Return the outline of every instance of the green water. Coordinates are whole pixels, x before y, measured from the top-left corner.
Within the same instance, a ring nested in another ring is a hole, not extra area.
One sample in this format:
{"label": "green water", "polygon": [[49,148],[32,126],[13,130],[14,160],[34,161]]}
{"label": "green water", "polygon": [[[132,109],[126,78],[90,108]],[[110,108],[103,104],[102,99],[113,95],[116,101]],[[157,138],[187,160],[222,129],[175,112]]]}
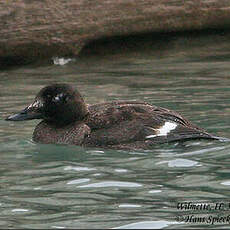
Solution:
{"label": "green water", "polygon": [[[64,82],[74,84],[83,95],[87,103],[95,103],[114,100],[143,100],[150,103],[176,110],[201,127],[212,133],[230,138],[230,44],[229,35],[221,34],[201,36],[183,36],[144,43],[138,43],[136,50],[133,46],[129,49],[108,52],[99,55],[82,56],[63,66],[53,64],[24,66],[0,71],[0,179],[1,183],[0,198],[0,228],[119,228],[203,228],[228,227],[230,220],[228,222],[230,195],[230,142],[221,143],[214,141],[191,141],[181,144],[176,143],[156,146],[152,151],[121,151],[90,148],[85,149],[77,146],[44,145],[33,143],[31,139],[33,130],[38,121],[12,122],[3,121],[6,116],[23,108],[31,102],[36,94],[43,86],[55,82]],[[210,205],[210,210],[180,210],[177,205],[183,202]],[[211,224],[210,219],[219,216],[219,223]],[[205,217],[206,222],[201,223],[201,217]],[[193,217],[200,217],[200,222]],[[218,208],[219,203],[225,204]],[[190,221],[185,222],[189,215]]]}

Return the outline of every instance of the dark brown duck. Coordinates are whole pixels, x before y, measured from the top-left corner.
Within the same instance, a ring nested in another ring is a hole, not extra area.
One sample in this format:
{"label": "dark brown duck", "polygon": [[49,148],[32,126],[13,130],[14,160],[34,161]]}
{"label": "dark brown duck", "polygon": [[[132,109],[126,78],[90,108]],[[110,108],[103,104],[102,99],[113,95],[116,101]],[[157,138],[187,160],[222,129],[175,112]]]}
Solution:
{"label": "dark brown duck", "polygon": [[78,91],[71,86],[66,84],[53,84],[42,89],[37,95],[34,102],[19,113],[10,116],[5,120],[14,121],[18,121],[34,119],[43,119],[36,127],[33,134],[33,141],[48,144],[65,144],[95,147],[101,147],[121,149],[149,149],[156,144],[191,139],[209,139],[226,140],[223,138],[217,137],[194,125],[186,119],[176,112],[149,104],[144,102],[130,101],[119,101],[90,105],[86,104]]}

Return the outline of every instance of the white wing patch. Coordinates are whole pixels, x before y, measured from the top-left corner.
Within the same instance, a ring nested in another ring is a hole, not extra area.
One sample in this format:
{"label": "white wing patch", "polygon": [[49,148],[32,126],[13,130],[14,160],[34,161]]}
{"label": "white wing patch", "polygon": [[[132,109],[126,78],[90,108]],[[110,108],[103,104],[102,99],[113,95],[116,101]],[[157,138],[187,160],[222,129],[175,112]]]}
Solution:
{"label": "white wing patch", "polygon": [[154,135],[152,135],[146,136],[146,139],[153,138],[159,136],[165,136],[177,127],[177,124],[172,122],[165,122],[165,124],[161,127],[157,129],[151,128],[152,129],[157,133]]}

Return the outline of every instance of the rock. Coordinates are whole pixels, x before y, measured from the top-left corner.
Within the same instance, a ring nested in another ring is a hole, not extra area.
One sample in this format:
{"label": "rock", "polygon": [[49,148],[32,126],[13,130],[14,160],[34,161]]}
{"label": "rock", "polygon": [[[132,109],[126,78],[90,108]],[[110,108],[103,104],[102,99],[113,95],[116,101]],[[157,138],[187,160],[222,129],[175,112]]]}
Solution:
{"label": "rock", "polygon": [[230,1],[226,0],[187,0],[185,1],[177,0],[95,0],[91,1],[87,0],[27,0],[9,0],[5,1],[0,1],[0,60],[15,60],[19,61],[34,60],[45,57],[58,56],[74,55],[78,54],[82,47],[92,41],[102,38],[107,38],[115,36],[122,36],[145,33],[196,30],[211,28],[228,28],[230,23]]}

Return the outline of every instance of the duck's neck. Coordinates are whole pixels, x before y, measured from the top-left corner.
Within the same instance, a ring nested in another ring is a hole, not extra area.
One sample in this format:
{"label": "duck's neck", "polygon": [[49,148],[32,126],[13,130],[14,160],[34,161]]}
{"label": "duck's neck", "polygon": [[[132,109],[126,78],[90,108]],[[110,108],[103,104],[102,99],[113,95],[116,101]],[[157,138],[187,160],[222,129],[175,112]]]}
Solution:
{"label": "duck's neck", "polygon": [[66,117],[62,119],[44,119],[43,122],[44,122],[48,125],[52,127],[59,128],[61,128],[71,126],[77,123],[84,123],[87,119],[89,116],[89,112],[87,111],[88,112],[80,117],[79,116],[77,117]]}

